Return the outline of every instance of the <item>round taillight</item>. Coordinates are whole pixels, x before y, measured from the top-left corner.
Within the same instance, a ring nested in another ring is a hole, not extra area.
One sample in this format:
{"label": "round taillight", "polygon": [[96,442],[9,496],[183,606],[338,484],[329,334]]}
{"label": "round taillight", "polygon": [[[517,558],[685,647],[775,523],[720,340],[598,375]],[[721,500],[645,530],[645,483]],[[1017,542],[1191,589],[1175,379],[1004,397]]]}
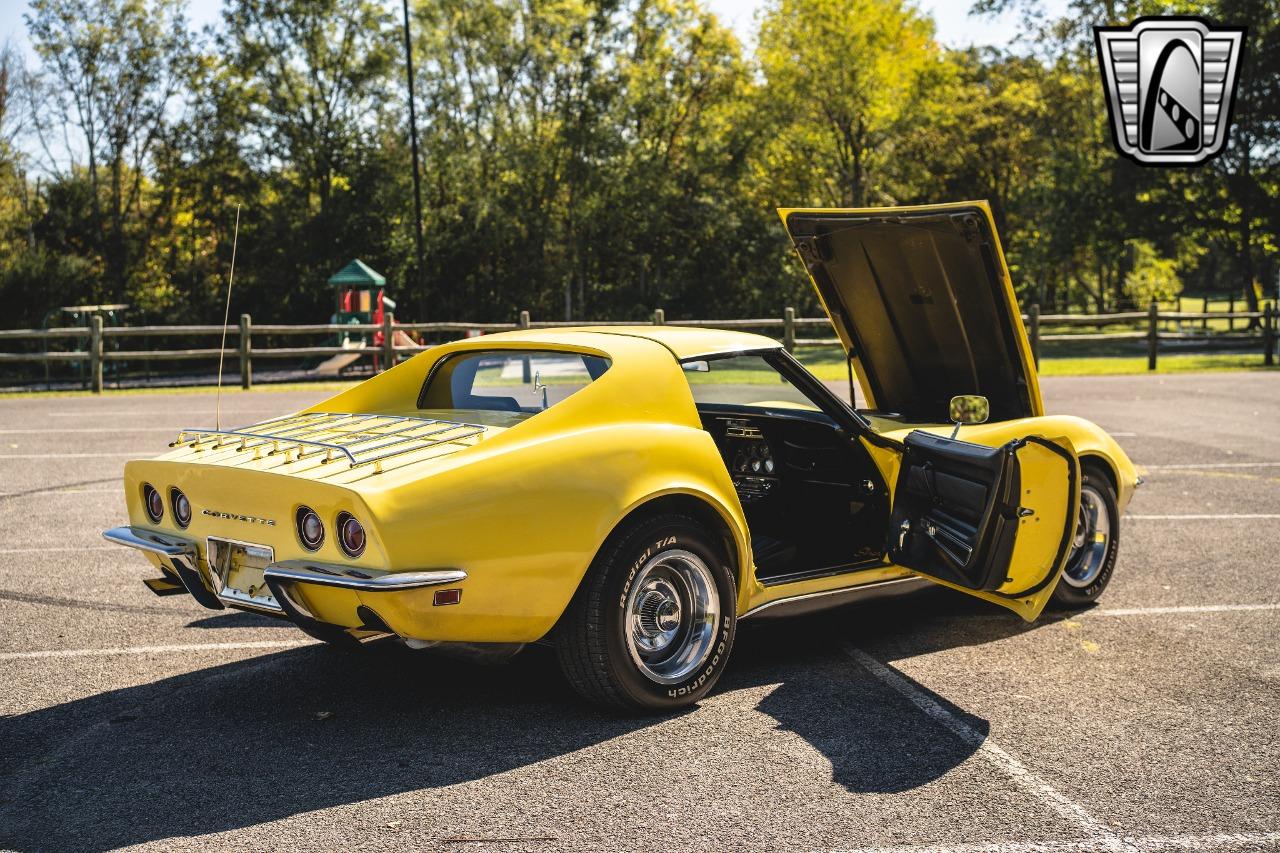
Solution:
{"label": "round taillight", "polygon": [[337,521],[339,536],[339,543],[344,553],[351,557],[357,557],[361,555],[366,546],[366,534],[363,525],[349,513],[344,512],[339,514]]}
{"label": "round taillight", "polygon": [[318,549],[323,542],[325,533],[323,524],[317,513],[308,507],[302,506],[297,510],[296,517],[297,532],[302,543],[308,550],[314,551]]}
{"label": "round taillight", "polygon": [[144,483],[142,493],[146,514],[152,523],[158,523],[162,520],[164,512],[164,502],[159,492],[150,483]]}
{"label": "round taillight", "polygon": [[190,501],[181,490],[174,488],[171,491],[171,503],[176,523],[182,528],[187,528],[191,520],[192,511]]}

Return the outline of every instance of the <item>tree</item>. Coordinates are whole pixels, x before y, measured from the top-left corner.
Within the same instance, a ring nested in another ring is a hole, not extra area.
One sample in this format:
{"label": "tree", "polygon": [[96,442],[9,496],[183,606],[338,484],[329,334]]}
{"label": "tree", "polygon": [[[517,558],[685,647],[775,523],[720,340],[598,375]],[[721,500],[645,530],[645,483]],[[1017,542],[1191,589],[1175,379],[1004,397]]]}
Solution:
{"label": "tree", "polygon": [[388,275],[400,318],[509,319],[524,307],[541,317],[639,320],[661,305],[674,316],[711,318],[818,308],[773,210],[778,206],[913,204],[981,198],[991,200],[1018,292],[1047,307],[1107,309],[1132,304],[1176,277],[1192,290],[1254,293],[1252,283],[1273,281],[1280,247],[1280,0],[1215,0],[1197,11],[1251,27],[1230,146],[1219,160],[1195,170],[1139,168],[1113,150],[1091,27],[1193,7],[1142,0],[1070,0],[1063,13],[1046,16],[1043,0],[977,0],[977,12],[1012,9],[1023,14],[1025,36],[1013,50],[946,51],[935,39],[931,20],[910,0],[769,0],[752,56],[699,0],[416,0],[411,11],[424,178],[427,298],[403,283],[414,254],[402,61],[393,7],[378,0],[227,0],[222,21],[201,35],[187,32],[179,0],[33,0],[29,22],[38,63],[30,75],[0,51],[0,300],[33,325],[49,307],[75,302],[128,299],[138,320],[209,321],[219,318],[236,204],[243,204],[235,309],[266,320],[323,319],[329,312],[328,274],[357,255]]}
{"label": "tree", "polygon": [[32,0],[27,20],[33,46],[43,65],[40,77],[43,99],[37,127],[48,161],[45,165],[62,180],[72,180],[81,173],[87,182],[92,248],[101,259],[104,280],[95,298],[120,298],[134,284],[164,212],[164,199],[146,199],[148,171],[168,129],[170,109],[179,93],[182,67],[190,56],[190,40],[180,0]]}
{"label": "tree", "polygon": [[378,235],[361,228],[382,190],[394,185],[386,168],[370,168],[398,150],[382,148],[397,92],[392,82],[397,47],[395,22],[386,5],[370,0],[232,0],[225,6],[223,26],[216,34],[216,62],[210,74],[226,117],[234,119],[235,142],[224,146],[245,160],[247,182],[258,185],[253,208],[245,210],[245,285],[278,311],[313,315],[328,308],[329,296],[322,282],[350,258],[358,256],[395,276],[404,260],[390,248],[399,240],[389,225],[404,207],[398,202],[383,211]]}
{"label": "tree", "polygon": [[891,202],[899,195],[895,157],[896,143],[920,117],[919,105],[944,59],[932,37],[932,20],[900,0],[776,0],[765,9],[760,29],[757,56],[765,82],[763,98],[775,116],[777,134],[764,148],[762,170],[790,192],[794,203],[817,202],[855,207]]}
{"label": "tree", "polygon": [[1129,241],[1133,256],[1132,267],[1125,277],[1124,285],[1126,292],[1136,305],[1145,305],[1153,301],[1165,301],[1173,299],[1181,293],[1182,283],[1176,271],[1176,263],[1170,259],[1161,257],[1150,243],[1140,240]]}

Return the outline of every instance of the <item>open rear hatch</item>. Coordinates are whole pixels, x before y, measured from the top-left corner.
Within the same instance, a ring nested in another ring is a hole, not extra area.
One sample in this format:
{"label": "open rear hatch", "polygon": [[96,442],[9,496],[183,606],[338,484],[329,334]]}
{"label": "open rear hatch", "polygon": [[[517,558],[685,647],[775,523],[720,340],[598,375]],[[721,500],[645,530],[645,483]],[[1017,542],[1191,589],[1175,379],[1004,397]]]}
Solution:
{"label": "open rear hatch", "polygon": [[824,306],[875,407],[917,423],[947,423],[949,400],[957,394],[979,394],[989,398],[991,420],[1006,420],[1043,414],[1034,365],[989,207],[984,201],[955,204],[873,209],[785,209],[779,211]]}

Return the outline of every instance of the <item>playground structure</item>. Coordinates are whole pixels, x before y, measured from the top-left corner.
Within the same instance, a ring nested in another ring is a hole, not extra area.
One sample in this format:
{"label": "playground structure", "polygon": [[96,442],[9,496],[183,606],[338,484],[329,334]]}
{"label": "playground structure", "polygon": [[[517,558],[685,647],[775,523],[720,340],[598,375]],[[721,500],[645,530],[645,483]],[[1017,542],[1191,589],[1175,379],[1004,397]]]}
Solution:
{"label": "playground structure", "polygon": [[[386,278],[359,259],[354,259],[327,280],[327,284],[335,289],[335,310],[330,320],[330,324],[357,327],[372,325],[383,326],[386,312],[394,312],[396,304],[385,292]],[[373,352],[373,371],[377,372],[382,351],[385,347],[384,332],[380,329],[371,333],[355,328],[338,332],[335,345],[350,351],[334,355],[310,371],[313,375],[323,377],[336,377],[356,363],[371,347]],[[412,346],[417,343],[404,332],[397,330],[393,335],[395,346]]]}

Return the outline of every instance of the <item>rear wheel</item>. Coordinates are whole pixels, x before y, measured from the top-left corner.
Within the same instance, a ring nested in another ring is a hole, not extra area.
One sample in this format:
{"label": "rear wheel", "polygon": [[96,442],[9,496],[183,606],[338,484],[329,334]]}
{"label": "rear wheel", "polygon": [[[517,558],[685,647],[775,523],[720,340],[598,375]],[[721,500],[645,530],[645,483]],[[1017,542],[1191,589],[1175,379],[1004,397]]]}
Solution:
{"label": "rear wheel", "polygon": [[559,660],[568,681],[581,694],[594,703],[630,710],[668,710],[690,705],[706,694],[719,678],[731,650],[736,624],[736,584],[713,536],[694,520],[683,515],[668,514],[640,520],[614,535],[598,555],[566,613],[556,639]]}
{"label": "rear wheel", "polygon": [[1115,492],[1107,476],[1095,464],[1084,464],[1082,468],[1080,507],[1071,547],[1065,568],[1053,595],[1053,602],[1063,607],[1078,607],[1091,603],[1099,597],[1110,581],[1118,553],[1119,539],[1119,517]]}

